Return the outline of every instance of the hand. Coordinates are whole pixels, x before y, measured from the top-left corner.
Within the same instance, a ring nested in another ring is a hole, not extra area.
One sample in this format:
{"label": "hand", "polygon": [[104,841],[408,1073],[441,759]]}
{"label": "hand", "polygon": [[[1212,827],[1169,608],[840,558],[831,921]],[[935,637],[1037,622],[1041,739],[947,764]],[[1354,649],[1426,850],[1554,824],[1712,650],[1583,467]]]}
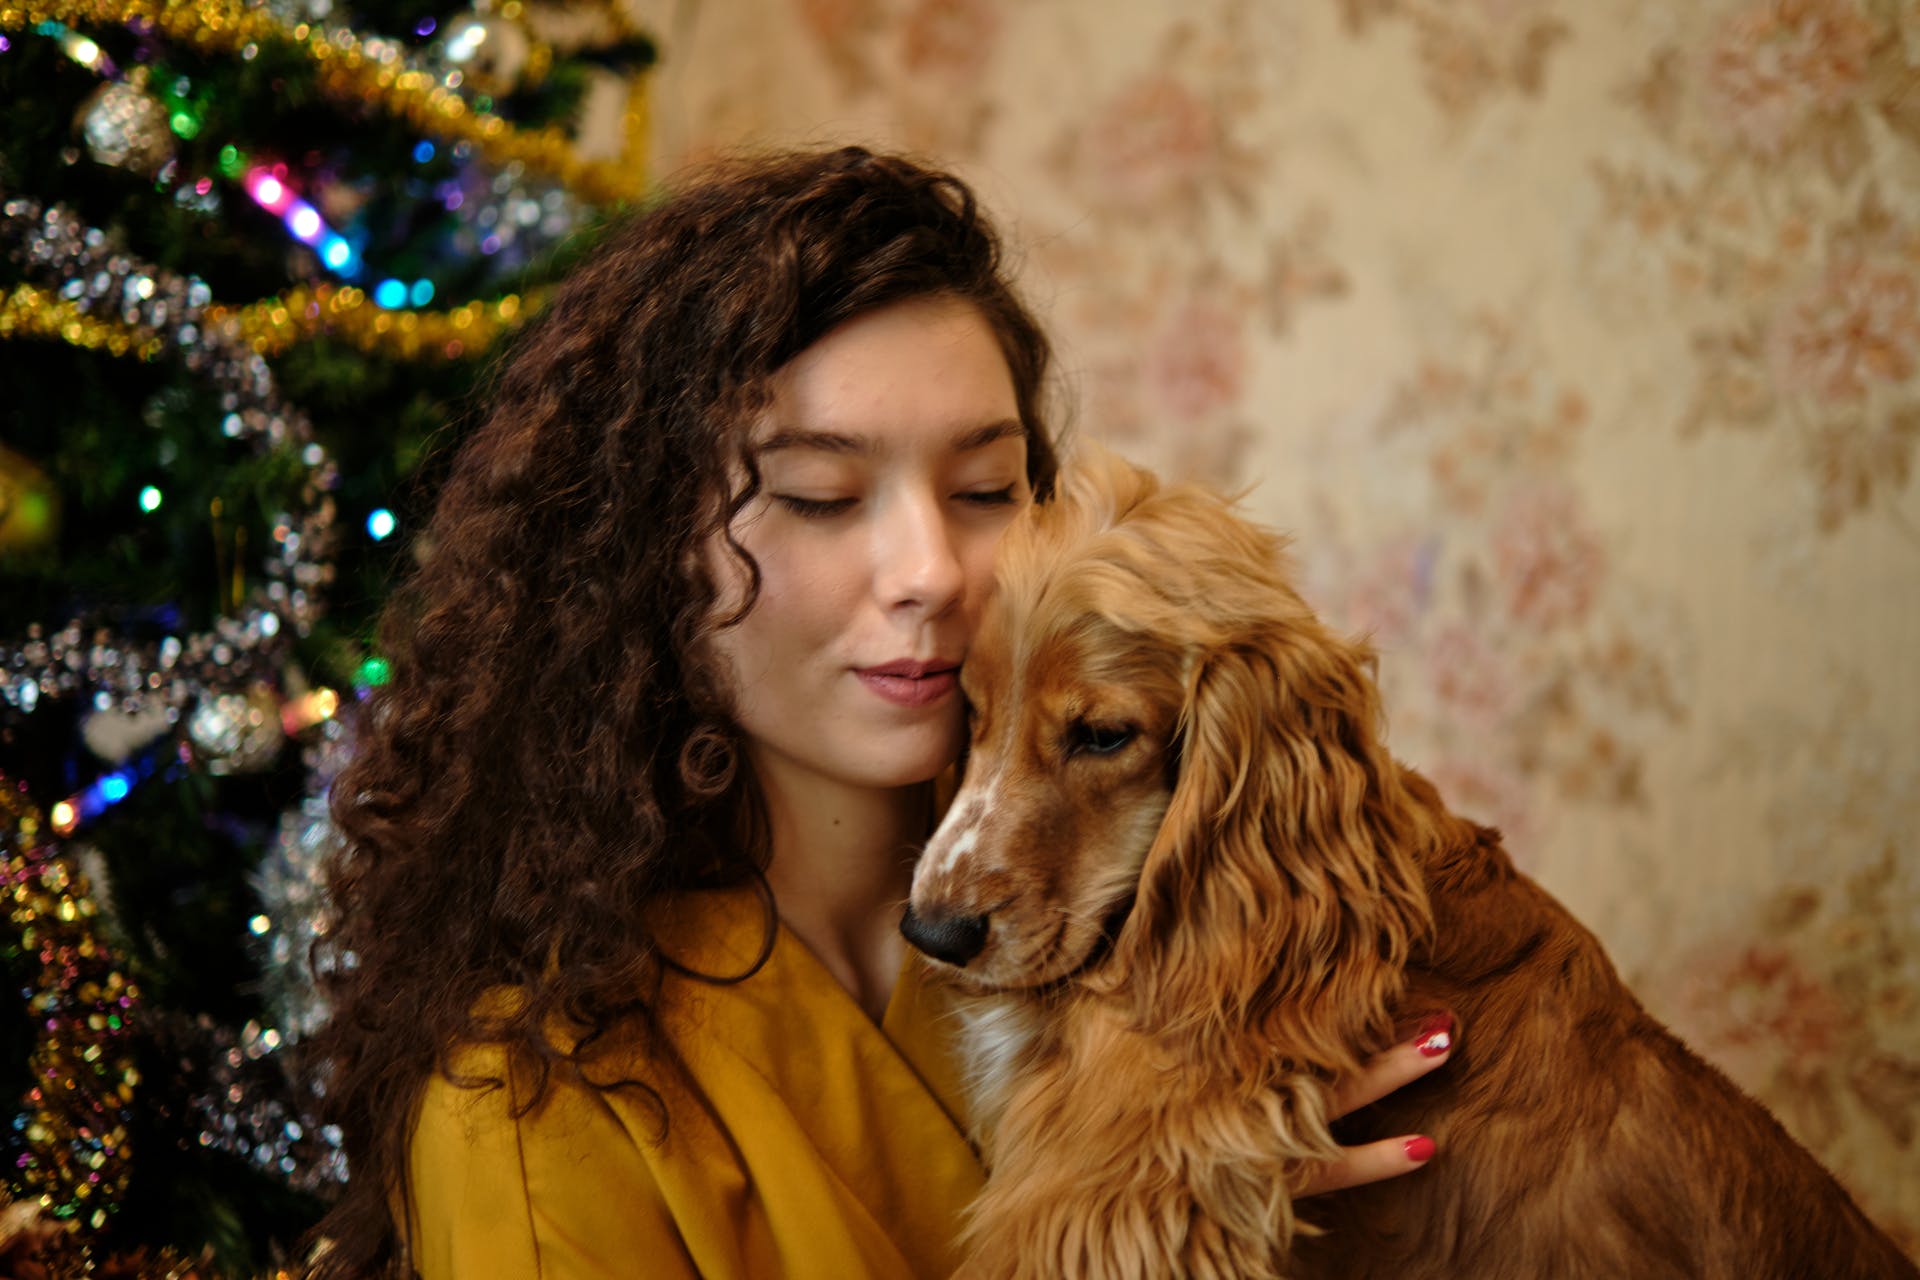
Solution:
{"label": "hand", "polygon": [[[1331,1118],[1336,1119],[1389,1094],[1446,1062],[1457,1038],[1452,1013],[1444,1012],[1427,1017],[1410,1038],[1372,1058],[1360,1074],[1335,1085]],[[1406,1135],[1342,1149],[1340,1158],[1316,1168],[1300,1195],[1314,1195],[1399,1176],[1423,1167],[1435,1152],[1432,1140],[1418,1135]]]}

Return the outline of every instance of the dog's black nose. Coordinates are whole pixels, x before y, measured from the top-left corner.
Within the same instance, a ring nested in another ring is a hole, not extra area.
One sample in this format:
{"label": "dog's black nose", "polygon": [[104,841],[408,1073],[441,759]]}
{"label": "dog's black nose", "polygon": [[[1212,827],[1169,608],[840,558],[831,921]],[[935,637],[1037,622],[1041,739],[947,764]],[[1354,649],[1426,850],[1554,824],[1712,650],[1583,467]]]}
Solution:
{"label": "dog's black nose", "polygon": [[962,968],[983,949],[988,934],[989,920],[985,915],[962,916],[946,915],[929,919],[918,916],[909,905],[901,923],[902,933],[913,945],[928,955]]}

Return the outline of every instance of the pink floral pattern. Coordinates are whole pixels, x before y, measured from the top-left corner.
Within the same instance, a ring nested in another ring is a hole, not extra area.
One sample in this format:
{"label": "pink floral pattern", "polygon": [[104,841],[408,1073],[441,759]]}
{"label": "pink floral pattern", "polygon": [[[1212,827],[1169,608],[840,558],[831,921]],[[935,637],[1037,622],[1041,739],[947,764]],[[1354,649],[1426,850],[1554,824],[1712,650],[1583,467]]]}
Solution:
{"label": "pink floral pattern", "polygon": [[1569,34],[1569,28],[1540,0],[1481,0],[1464,4],[1438,0],[1340,0],[1348,29],[1362,36],[1375,21],[1398,18],[1410,23],[1415,32],[1424,85],[1437,107],[1450,116],[1460,117],[1479,109],[1491,95],[1504,87],[1535,95],[1541,91],[1551,53]]}
{"label": "pink floral pattern", "polygon": [[1526,780],[1507,764],[1461,751],[1421,764],[1422,771],[1447,799],[1449,807],[1499,831],[1517,866],[1524,870],[1537,870],[1542,815],[1533,798]]}
{"label": "pink floral pattern", "polygon": [[1812,116],[1839,111],[1859,97],[1865,82],[1875,31],[1853,0],[1766,0],[1729,16],[1706,52],[1704,82],[1714,112],[1743,144],[1764,155],[1776,155]]}
{"label": "pink floral pattern", "polygon": [[872,0],[794,0],[801,21],[811,34],[824,45],[829,47],[846,43],[852,33],[871,24],[877,15]]}
{"label": "pink floral pattern", "polygon": [[862,38],[873,32],[880,20],[879,0],[793,0],[800,22],[844,83],[865,86],[873,81],[875,74],[862,49]]}
{"label": "pink floral pattern", "polygon": [[846,105],[879,99],[893,118],[896,144],[931,153],[963,155],[978,151],[997,114],[995,104],[979,89],[993,74],[1003,22],[1001,0],[840,0],[794,0],[798,21]]}
{"label": "pink floral pattern", "polygon": [[988,68],[1000,27],[998,9],[988,0],[920,0],[904,21],[902,35],[902,63],[912,72],[934,75],[950,82],[966,83],[978,80]]}
{"label": "pink floral pattern", "polygon": [[[1509,317],[1486,315],[1451,329],[1464,339],[1450,355],[1422,358],[1367,430],[1339,442],[1356,453],[1351,467],[1425,476],[1426,487],[1416,506],[1399,514],[1413,526],[1343,535],[1335,519],[1317,522],[1315,544],[1302,548],[1317,596],[1336,620],[1380,646],[1397,750],[1432,775],[1460,810],[1502,828],[1523,866],[1535,856],[1533,844],[1551,834],[1554,803],[1575,799],[1645,807],[1645,754],[1682,712],[1671,694],[1682,658],[1637,635],[1609,570],[1603,540],[1570,476],[1589,414],[1584,393],[1560,380],[1521,336],[1526,326]],[[1420,528],[1446,529],[1445,538],[1419,535]]]}
{"label": "pink floral pattern", "polygon": [[1910,383],[1920,362],[1920,280],[1915,271],[1893,263],[1871,263],[1852,256],[1830,263],[1826,272],[1806,290],[1786,301],[1774,319],[1769,344],[1776,385],[1791,393],[1807,393],[1834,405],[1864,402],[1874,385]]}
{"label": "pink floral pattern", "polygon": [[1604,566],[1604,554],[1597,538],[1582,522],[1576,496],[1563,486],[1551,485],[1522,491],[1509,502],[1493,531],[1494,559],[1508,610],[1514,619],[1544,630],[1581,621],[1593,601]]}
{"label": "pink floral pattern", "polygon": [[1246,359],[1245,316],[1217,301],[1195,298],[1168,310],[1146,354],[1145,384],[1168,421],[1183,422],[1201,420],[1237,403],[1243,390]]}
{"label": "pink floral pattern", "polygon": [[[1920,230],[1893,210],[1880,183],[1859,181],[1873,166],[1876,147],[1903,147],[1908,170],[1920,152],[1920,43],[1891,27],[1887,8],[1849,0],[1766,0],[1723,10],[1706,26],[1688,31],[1693,44],[1659,49],[1624,94],[1653,134],[1647,162],[1636,168],[1602,162],[1597,170],[1610,219],[1665,260],[1672,284],[1692,301],[1696,391],[1680,426],[1688,432],[1721,425],[1782,431],[1808,480],[1810,524],[1828,534],[1872,512],[1886,513],[1907,486],[1920,407]],[[1692,162],[1690,181],[1652,176],[1651,161],[1663,147]]]}
{"label": "pink floral pattern", "polygon": [[1849,1130],[1868,1135],[1891,1169],[1907,1171],[1884,1182],[1846,1175],[1857,1199],[1913,1252],[1920,1243],[1920,1229],[1906,1213],[1915,1180],[1916,1108],[1920,1108],[1920,1036],[1885,1034],[1887,1026],[1913,1027],[1920,1001],[1900,971],[1919,959],[1913,883],[1889,860],[1833,885],[1788,884],[1755,908],[1762,935],[1736,929],[1704,941],[1683,955],[1678,972],[1650,987],[1664,994],[1655,1007],[1683,1036],[1773,1109],[1792,1130],[1816,1148],[1838,1145]]}
{"label": "pink floral pattern", "polygon": [[1413,639],[1432,601],[1434,564],[1438,549],[1437,541],[1403,533],[1338,562],[1339,588],[1327,582],[1318,596],[1324,606],[1331,607],[1347,628],[1381,646],[1400,648]]}
{"label": "pink floral pattern", "polygon": [[1691,958],[1677,991],[1675,1015],[1693,1042],[1740,1078],[1771,1085],[1780,1074],[1813,1075],[1829,1065],[1846,1037],[1857,1028],[1858,1020],[1831,989],[1814,977],[1794,951],[1778,942],[1738,935]]}
{"label": "pink floral pattern", "polygon": [[1445,714],[1471,730],[1492,731],[1506,722],[1514,710],[1516,690],[1510,679],[1508,665],[1503,662],[1484,632],[1469,625],[1465,620],[1455,619],[1437,626],[1426,647],[1433,692]]}
{"label": "pink floral pattern", "polygon": [[1102,195],[1121,210],[1135,210],[1199,198],[1210,179],[1219,172],[1225,148],[1219,118],[1196,92],[1171,75],[1153,71],[1124,86],[1100,108],[1081,141],[1085,162]]}
{"label": "pink floral pattern", "polygon": [[[1272,94],[1271,66],[1251,60],[1255,33],[1286,39],[1292,30],[1260,26],[1259,7],[1228,0],[1214,25],[1174,23],[1157,40],[1149,65],[1126,70],[1084,108],[1069,112],[1043,157],[1081,212],[1075,235],[1049,240],[1042,249],[1049,267],[1076,285],[1060,310],[1062,325],[1078,347],[1088,423],[1098,436],[1173,474],[1233,485],[1260,430],[1246,413],[1253,345],[1266,333],[1284,332],[1316,305],[1344,294],[1349,277],[1328,250],[1329,222],[1324,209],[1308,205],[1274,220],[1255,194],[1277,164],[1277,153],[1253,146],[1234,128]],[[1259,253],[1229,261],[1213,247],[1222,233],[1259,237]]]}

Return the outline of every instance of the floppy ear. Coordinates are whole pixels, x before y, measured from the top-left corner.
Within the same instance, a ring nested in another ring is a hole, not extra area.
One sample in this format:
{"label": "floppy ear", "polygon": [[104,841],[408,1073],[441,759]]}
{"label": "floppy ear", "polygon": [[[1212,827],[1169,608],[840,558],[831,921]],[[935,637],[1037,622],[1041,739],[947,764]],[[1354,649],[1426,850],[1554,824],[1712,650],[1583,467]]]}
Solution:
{"label": "floppy ear", "polygon": [[1433,836],[1431,819],[1405,790],[1400,769],[1377,736],[1378,696],[1365,671],[1366,650],[1337,638],[1301,607],[1298,619],[1263,618],[1254,629],[1198,651],[1188,673],[1180,734],[1180,771],[1165,819],[1146,861],[1134,910],[1116,942],[1115,965],[1136,994],[1139,1023],[1212,1040],[1220,1053],[1261,1055],[1243,1066],[1250,1079],[1287,1071],[1349,1073],[1391,1033],[1390,1010],[1411,945],[1432,923],[1415,847]]}

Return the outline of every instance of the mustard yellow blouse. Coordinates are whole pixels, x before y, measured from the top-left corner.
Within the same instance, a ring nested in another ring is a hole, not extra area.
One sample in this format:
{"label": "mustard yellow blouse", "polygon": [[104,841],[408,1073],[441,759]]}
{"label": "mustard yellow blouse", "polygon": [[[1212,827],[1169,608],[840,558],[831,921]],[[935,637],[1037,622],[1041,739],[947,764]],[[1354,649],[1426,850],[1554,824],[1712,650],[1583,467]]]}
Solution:
{"label": "mustard yellow blouse", "polygon": [[[669,1115],[664,1141],[645,1098],[557,1080],[541,1107],[515,1120],[511,1105],[524,1080],[488,1092],[433,1079],[416,1120],[410,1147],[412,1260],[424,1280],[478,1277],[703,1277],[707,1280],[947,1276],[958,1261],[952,1242],[962,1209],[984,1177],[964,1136],[958,1076],[942,1031],[939,993],[922,984],[919,960],[910,955],[878,1027],[799,940],[782,927],[765,966],[744,982],[724,987],[671,976],[660,1007],[681,1070],[636,1062],[632,1075],[660,1085]],[[707,974],[739,973],[760,950],[766,916],[751,891],[692,895],[676,910],[671,955]],[[456,1065],[461,1072],[509,1078],[498,1046],[471,1050]]]}

